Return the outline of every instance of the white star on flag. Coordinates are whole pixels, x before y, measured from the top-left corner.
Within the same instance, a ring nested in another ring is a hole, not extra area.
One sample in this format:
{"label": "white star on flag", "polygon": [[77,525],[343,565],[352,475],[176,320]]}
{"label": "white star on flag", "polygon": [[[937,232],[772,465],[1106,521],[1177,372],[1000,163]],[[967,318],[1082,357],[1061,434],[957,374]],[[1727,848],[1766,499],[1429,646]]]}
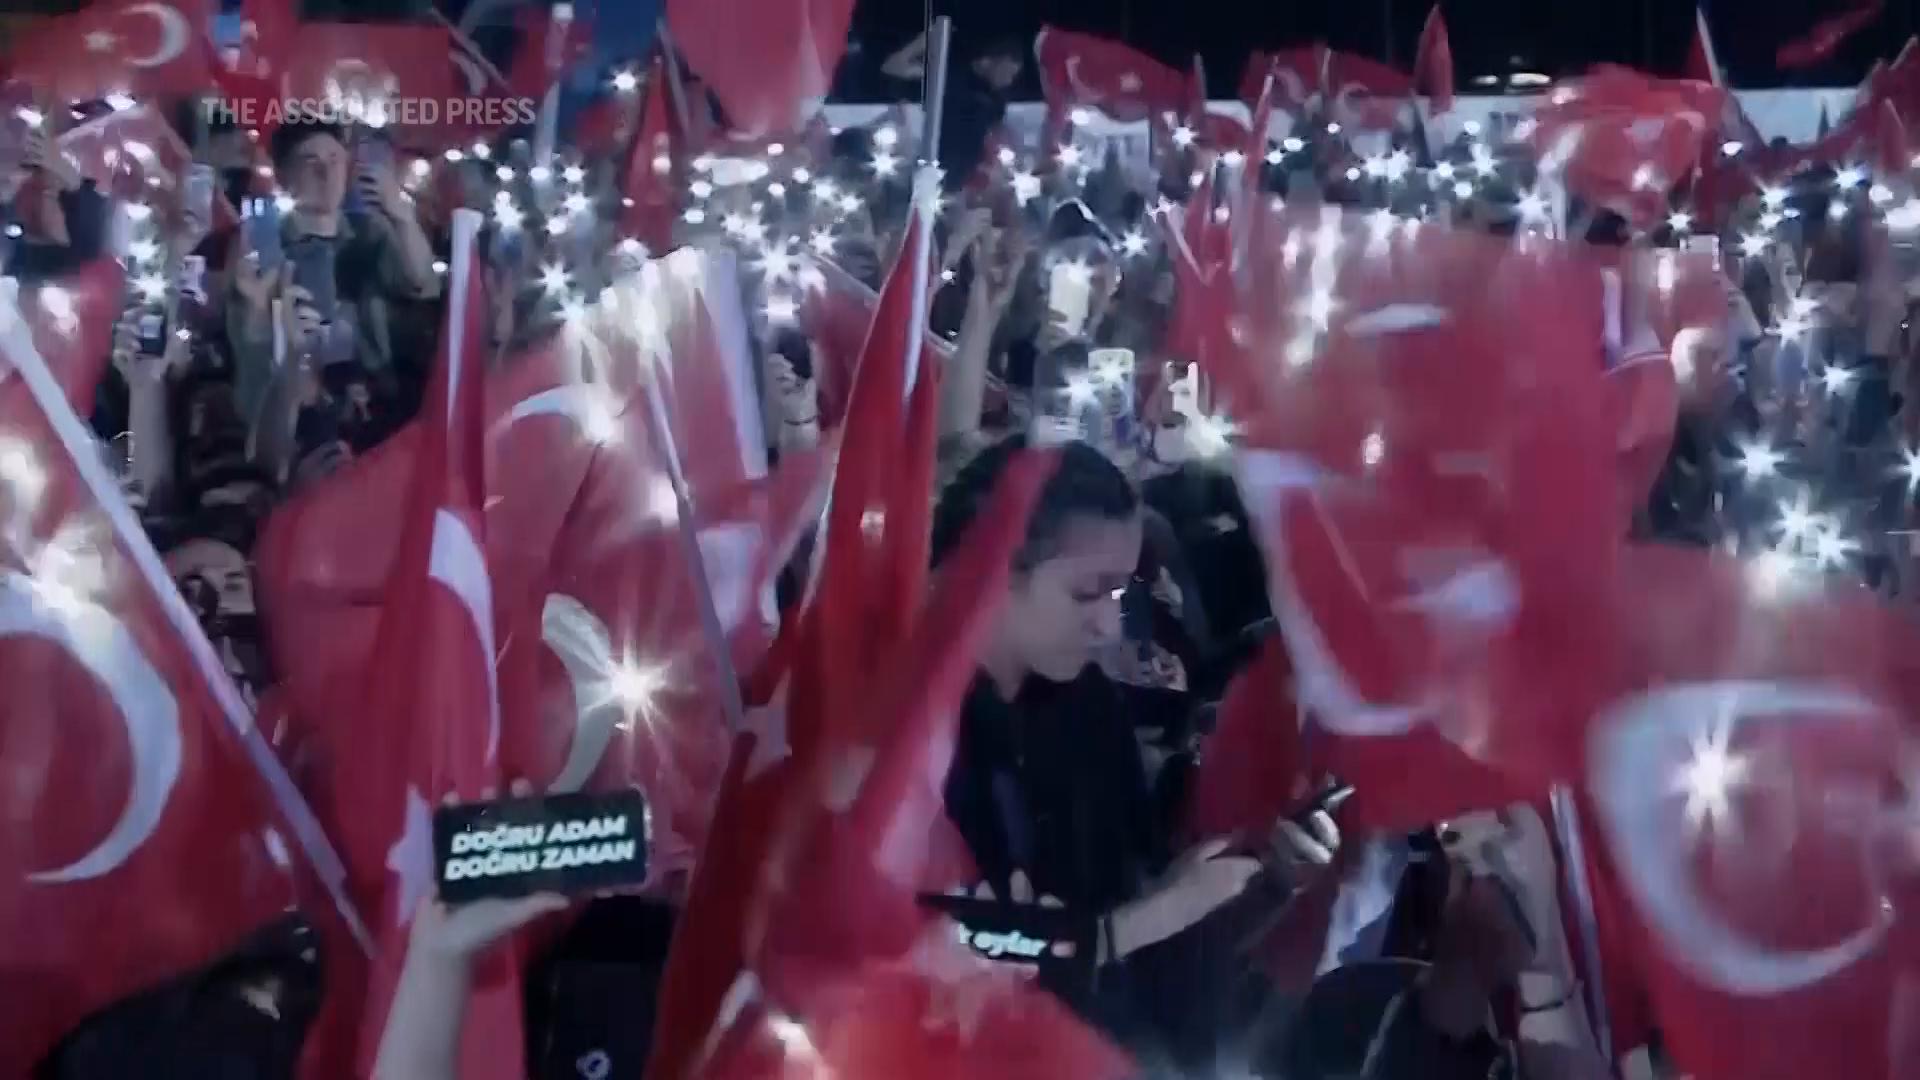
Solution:
{"label": "white star on flag", "polygon": [[385,866],[396,877],[394,924],[404,926],[409,922],[421,901],[431,893],[433,859],[431,809],[416,787],[408,786],[401,832],[389,851]]}
{"label": "white star on flag", "polygon": [[1119,88],[1126,93],[1135,93],[1142,89],[1143,82],[1140,76],[1131,70],[1122,74],[1118,81]]}
{"label": "white star on flag", "polygon": [[105,53],[114,51],[118,44],[119,39],[113,32],[100,30],[88,33],[85,37],[86,49],[91,52]]}

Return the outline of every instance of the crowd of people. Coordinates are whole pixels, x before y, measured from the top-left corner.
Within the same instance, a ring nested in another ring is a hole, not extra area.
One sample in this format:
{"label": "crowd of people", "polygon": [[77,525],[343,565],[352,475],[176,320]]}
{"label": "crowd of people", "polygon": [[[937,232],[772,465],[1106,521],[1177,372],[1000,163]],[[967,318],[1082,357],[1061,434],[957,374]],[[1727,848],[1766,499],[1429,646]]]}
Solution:
{"label": "crowd of people", "polygon": [[[1037,982],[1151,1075],[1597,1078],[1618,1065],[1581,973],[1588,963],[1556,860],[1567,857],[1542,806],[1499,806],[1391,836],[1343,828],[1344,778],[1302,773],[1271,826],[1227,837],[1197,834],[1188,818],[1228,688],[1279,639],[1258,531],[1230,470],[1233,429],[1188,344],[1186,219],[1255,212],[1219,193],[1242,186],[1260,203],[1362,238],[1377,221],[1710,261],[1722,310],[1709,335],[1659,349],[1678,368],[1678,407],[1631,525],[1635,535],[1816,567],[1901,603],[1917,589],[1911,304],[1920,297],[1909,176],[1818,163],[1703,212],[1679,192],[1653,221],[1575,194],[1546,209],[1547,172],[1525,131],[1467,126],[1445,141],[1410,122],[1365,150],[1324,110],[1292,116],[1283,140],[1258,131],[1253,153],[1197,135],[1156,140],[1147,175],[1064,127],[1058,145],[1018,146],[1002,122],[1028,43],[963,46],[947,69],[938,147],[919,148],[920,111],[897,107],[869,125],[708,144],[666,165],[669,225],[640,242],[628,227],[638,194],[624,143],[537,149],[521,131],[418,157],[379,126],[293,117],[265,137],[179,112],[200,188],[159,213],[82,175],[59,148],[62,132],[124,109],[118,102],[39,107],[0,186],[8,211],[6,273],[27,287],[62,281],[103,259],[123,259],[133,285],[88,419],[141,521],[234,681],[267,725],[277,683],[254,590],[255,545],[275,508],[350,473],[415,419],[440,354],[453,210],[479,209],[491,364],[565,332],[573,311],[671,247],[733,255],[766,451],[775,462],[834,445],[855,370],[825,334],[821,305],[876,301],[909,238],[921,149],[943,169],[924,310],[939,377],[939,483],[928,547],[937,571],[1030,445],[1057,446],[963,704],[944,806],[978,874],[973,897],[1089,914],[1081,963],[1041,967]],[[640,1077],[687,879],[682,872],[632,896],[422,906],[374,1066],[384,1080],[455,1078],[466,995],[483,954],[568,910],[564,926],[523,949],[527,1077]],[[310,922],[291,915],[214,964],[105,1008],[71,1032],[39,1066],[43,1078],[295,1076],[328,980]],[[1813,492],[1821,523],[1779,536],[1784,492]],[[790,608],[809,593],[810,540],[787,562],[779,592]],[[886,61],[907,97],[927,72],[924,39]],[[1608,347],[1615,362],[1635,351],[1630,325]],[[1294,727],[1294,705],[1278,699],[1258,706]],[[704,111],[694,71],[672,72]]]}

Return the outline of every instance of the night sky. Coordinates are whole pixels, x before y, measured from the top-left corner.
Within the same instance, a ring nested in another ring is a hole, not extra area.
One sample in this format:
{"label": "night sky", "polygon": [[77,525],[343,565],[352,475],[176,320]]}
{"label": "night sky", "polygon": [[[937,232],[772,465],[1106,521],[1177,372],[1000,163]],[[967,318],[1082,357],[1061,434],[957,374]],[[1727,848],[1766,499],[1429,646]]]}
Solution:
{"label": "night sky", "polygon": [[[935,13],[952,14],[960,35],[1032,34],[1044,23],[1116,37],[1175,66],[1185,68],[1197,52],[1205,58],[1213,96],[1233,96],[1246,56],[1253,48],[1305,44],[1316,40],[1408,68],[1431,0],[932,0]],[[1442,0],[1462,91],[1472,76],[1521,69],[1565,75],[1599,62],[1622,63],[1659,73],[1677,73],[1686,56],[1695,5],[1691,0]],[[1706,0],[1707,14],[1722,64],[1736,88],[1851,85],[1859,81],[1875,58],[1891,58],[1908,36],[1920,31],[1920,0],[1888,0],[1880,20],[1844,44],[1830,66],[1783,73],[1773,63],[1777,46],[1802,34],[1820,19],[1849,9],[1866,0]],[[855,18],[856,61],[878,62],[920,30],[928,0],[859,0]]]}

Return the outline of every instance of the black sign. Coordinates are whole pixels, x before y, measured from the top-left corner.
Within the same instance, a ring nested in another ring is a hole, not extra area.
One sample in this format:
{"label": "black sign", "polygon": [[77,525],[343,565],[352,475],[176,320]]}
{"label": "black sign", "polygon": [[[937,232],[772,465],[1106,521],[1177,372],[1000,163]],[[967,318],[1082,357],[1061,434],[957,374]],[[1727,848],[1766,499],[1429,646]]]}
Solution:
{"label": "black sign", "polygon": [[517,897],[539,892],[577,894],[639,884],[646,878],[649,835],[647,808],[639,792],[630,791],[600,795],[574,794],[452,806],[438,810],[433,824],[439,896],[450,904],[488,897]]}
{"label": "black sign", "polygon": [[965,897],[922,895],[921,903],[950,917],[959,940],[977,954],[992,961],[1037,968],[1055,978],[1063,990],[1087,981],[1095,965],[1096,919],[1070,909]]}

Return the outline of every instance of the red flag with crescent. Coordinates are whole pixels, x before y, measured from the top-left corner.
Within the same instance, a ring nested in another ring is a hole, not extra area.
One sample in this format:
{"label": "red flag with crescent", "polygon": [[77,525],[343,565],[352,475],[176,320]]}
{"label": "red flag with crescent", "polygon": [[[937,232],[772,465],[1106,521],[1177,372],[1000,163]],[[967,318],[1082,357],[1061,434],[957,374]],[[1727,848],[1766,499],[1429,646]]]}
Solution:
{"label": "red flag with crescent", "polygon": [[1062,111],[1079,106],[1098,110],[1119,121],[1134,122],[1168,112],[1183,114],[1191,101],[1189,76],[1124,44],[1093,35],[1049,27],[1043,28],[1034,42],[1042,88],[1049,106]]}
{"label": "red flag with crescent", "polygon": [[309,842],[325,843],[257,732],[247,708],[123,498],[83,421],[69,407],[58,376],[57,342],[73,343],[76,327],[30,326],[7,299],[0,304],[0,452],[0,678],[9,689],[0,711],[0,799],[10,808],[0,838],[0,999],[0,1075],[24,1076],[59,1037],[101,1007],[216,960],[251,932],[285,913]]}
{"label": "red flag with crescent", "polygon": [[17,42],[4,59],[12,77],[28,82],[57,101],[88,100],[116,93],[134,96],[182,96],[202,92],[210,82],[209,55],[200,40],[212,12],[207,0],[100,0],[75,14],[54,19]]}

